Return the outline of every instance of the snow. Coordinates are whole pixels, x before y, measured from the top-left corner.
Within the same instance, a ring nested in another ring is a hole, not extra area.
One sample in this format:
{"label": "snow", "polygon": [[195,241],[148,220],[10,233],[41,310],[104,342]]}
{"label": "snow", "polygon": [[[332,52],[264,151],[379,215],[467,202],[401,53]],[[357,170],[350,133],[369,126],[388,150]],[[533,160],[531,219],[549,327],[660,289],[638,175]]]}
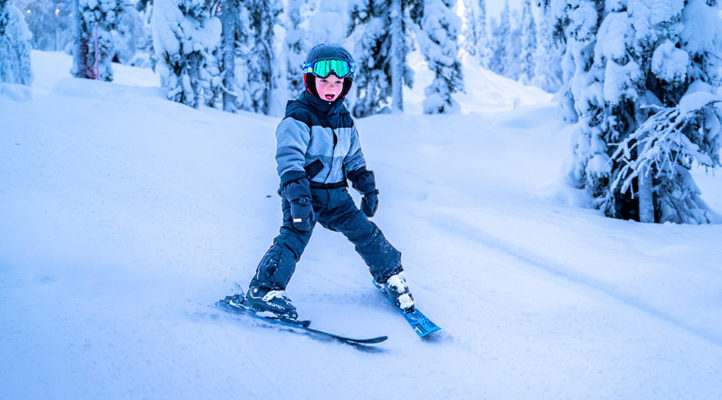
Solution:
{"label": "snow", "polygon": [[[319,328],[356,336],[388,335],[390,339],[369,352],[258,326],[214,309],[212,303],[246,285],[279,227],[280,211],[275,168],[274,131],[279,119],[247,113],[234,115],[202,107],[198,110],[165,100],[153,72],[115,65],[115,83],[68,79],[70,59],[61,53],[32,53],[36,80],[30,97],[0,96],[0,304],[0,386],[5,399],[198,398],[368,399],[388,396],[390,388],[406,397],[426,399],[717,398],[722,367],[721,225],[652,225],[603,218],[599,212],[568,205],[559,199],[574,199],[557,186],[572,132],[558,121],[557,106],[539,92],[481,70],[466,69],[467,93],[458,97],[463,114],[422,116],[419,88],[405,93],[407,113],[357,120],[364,151],[380,188],[380,208],[374,220],[402,253],[408,282],[419,307],[444,329],[435,341],[421,341],[377,292],[363,263],[343,236],[321,229],[316,230],[288,290],[301,314]],[[693,171],[703,197],[714,210],[722,210],[722,177]],[[416,89],[431,80],[418,68]]]}
{"label": "snow", "polygon": [[683,50],[676,48],[674,43],[667,39],[660,45],[656,49],[652,57],[652,61],[651,70],[657,78],[666,82],[678,85],[684,82],[686,77],[690,59],[688,54]]}
{"label": "snow", "polygon": [[604,96],[604,100],[614,105],[619,104],[624,98],[635,99],[638,95],[635,84],[643,74],[638,64],[633,61],[628,61],[625,65],[621,65],[614,61],[609,60],[604,71],[604,86],[603,90]]}
{"label": "snow", "polygon": [[680,37],[686,42],[685,48],[692,52],[702,53],[711,48],[718,48],[722,42],[722,33],[719,28],[720,20],[719,15],[716,16],[709,8],[704,0],[691,0],[689,6],[685,8],[682,19],[685,25]]}

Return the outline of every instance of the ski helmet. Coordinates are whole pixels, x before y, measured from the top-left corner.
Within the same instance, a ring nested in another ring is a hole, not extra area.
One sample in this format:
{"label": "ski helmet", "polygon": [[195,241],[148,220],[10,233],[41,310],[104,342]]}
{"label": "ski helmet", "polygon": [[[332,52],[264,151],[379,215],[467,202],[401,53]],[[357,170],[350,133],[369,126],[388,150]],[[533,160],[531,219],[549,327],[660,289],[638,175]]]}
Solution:
{"label": "ski helmet", "polygon": [[337,76],[344,79],[343,88],[338,98],[344,98],[350,90],[352,85],[355,71],[355,64],[351,55],[347,50],[340,46],[327,44],[321,44],[312,48],[308,53],[303,65],[304,79],[304,83],[307,91],[316,96],[318,96],[315,84],[315,76],[327,77],[332,72]]}

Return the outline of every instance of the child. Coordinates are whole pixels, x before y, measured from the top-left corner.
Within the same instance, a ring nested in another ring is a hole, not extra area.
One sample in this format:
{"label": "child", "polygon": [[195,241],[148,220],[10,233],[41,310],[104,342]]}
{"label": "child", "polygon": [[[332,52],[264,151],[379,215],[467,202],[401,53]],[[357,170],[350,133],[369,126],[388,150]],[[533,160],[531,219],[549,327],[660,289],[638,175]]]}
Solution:
{"label": "child", "polygon": [[[401,254],[386,239],[379,228],[367,218],[374,216],[378,206],[378,193],[373,172],[367,169],[354,122],[343,102],[351,87],[355,69],[351,55],[341,46],[321,44],[310,50],[303,66],[305,90],[296,100],[288,101],[285,117],[276,129],[277,145],[276,159],[281,183],[279,193],[282,197],[283,223],[279,234],[260,262],[245,297],[237,294],[229,301],[232,306],[244,306],[258,313],[285,319],[297,319],[297,311],[284,292],[317,221],[327,229],[343,233],[349,239],[368,266],[373,277],[396,300],[396,304],[404,311],[413,312],[414,302],[406,284],[400,259]],[[353,187],[363,195],[359,211],[347,189],[347,179],[351,181]]]}

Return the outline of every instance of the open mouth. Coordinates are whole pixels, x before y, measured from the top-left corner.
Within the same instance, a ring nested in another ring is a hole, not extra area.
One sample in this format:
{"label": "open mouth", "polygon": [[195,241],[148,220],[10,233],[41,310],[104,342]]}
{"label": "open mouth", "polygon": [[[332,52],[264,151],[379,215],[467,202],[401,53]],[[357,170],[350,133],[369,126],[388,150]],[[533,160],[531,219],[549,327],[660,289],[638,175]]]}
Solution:
{"label": "open mouth", "polygon": [[330,94],[326,94],[325,97],[328,100],[333,100],[335,97],[335,95]]}

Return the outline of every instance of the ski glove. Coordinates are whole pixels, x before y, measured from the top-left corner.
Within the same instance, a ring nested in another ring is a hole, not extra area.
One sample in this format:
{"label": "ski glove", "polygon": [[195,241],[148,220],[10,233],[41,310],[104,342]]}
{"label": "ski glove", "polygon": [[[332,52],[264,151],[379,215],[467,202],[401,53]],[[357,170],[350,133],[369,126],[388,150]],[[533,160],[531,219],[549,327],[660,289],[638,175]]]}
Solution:
{"label": "ski glove", "polygon": [[362,198],[361,208],[364,213],[367,217],[373,217],[378,208],[378,190],[374,190],[374,192],[366,193]]}
{"label": "ski glove", "polygon": [[353,188],[363,195],[361,206],[361,209],[367,217],[372,217],[375,213],[378,207],[378,196],[379,192],[376,188],[374,173],[368,170],[364,167],[357,170],[349,172],[347,176],[351,180]]}
{"label": "ski glove", "polygon": [[312,229],[313,223],[315,217],[311,200],[311,193],[308,179],[304,177],[286,183],[283,187],[283,193],[284,197],[290,204],[290,211],[293,226],[300,231],[308,231]]}

